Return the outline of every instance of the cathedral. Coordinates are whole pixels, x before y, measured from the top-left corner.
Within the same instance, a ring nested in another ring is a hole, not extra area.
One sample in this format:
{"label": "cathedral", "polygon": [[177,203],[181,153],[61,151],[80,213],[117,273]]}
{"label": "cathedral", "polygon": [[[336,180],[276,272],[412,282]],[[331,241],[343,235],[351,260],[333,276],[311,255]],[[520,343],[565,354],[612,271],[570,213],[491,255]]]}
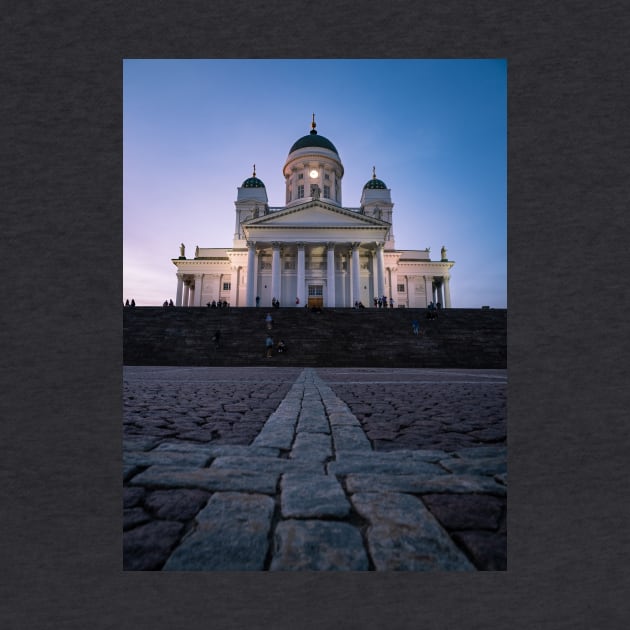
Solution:
{"label": "cathedral", "polygon": [[180,247],[180,256],[172,261],[177,269],[176,306],[205,306],[213,301],[227,302],[232,306],[271,306],[276,300],[282,306],[327,308],[332,307],[374,306],[378,299],[385,297],[388,305],[397,307],[424,308],[431,302],[451,307],[449,284],[452,261],[447,260],[446,249],[442,247],[440,261],[431,261],[430,250],[397,250],[395,246],[391,192],[375,172],[363,187],[359,207],[342,206],[342,184],[344,168],[335,145],[317,132],[314,115],[310,133],[298,139],[290,148],[283,170],[286,188],[285,206],[269,206],[265,185],[254,172],[238,189],[235,205],[235,224],[232,248],[207,248],[196,246],[193,258],[186,258],[184,243]]}

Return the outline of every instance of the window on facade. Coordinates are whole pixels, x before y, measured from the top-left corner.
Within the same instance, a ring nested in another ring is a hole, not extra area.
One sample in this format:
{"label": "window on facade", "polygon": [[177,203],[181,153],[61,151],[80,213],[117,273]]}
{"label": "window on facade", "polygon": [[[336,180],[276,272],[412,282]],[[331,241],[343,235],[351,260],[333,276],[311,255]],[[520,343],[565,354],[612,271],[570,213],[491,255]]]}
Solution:
{"label": "window on facade", "polygon": [[224,282],[223,285],[223,290],[226,291],[231,290],[231,282]]}
{"label": "window on facade", "polygon": [[324,197],[326,198],[330,198],[330,186],[326,185],[324,185]]}
{"label": "window on facade", "polygon": [[300,179],[300,180],[304,178],[304,177],[303,173],[299,173],[298,175],[298,179]]}
{"label": "window on facade", "polygon": [[397,287],[398,292],[400,293],[404,293],[405,291],[405,285],[403,284],[398,284]]}
{"label": "window on facade", "polygon": [[309,285],[308,290],[308,295],[311,296],[322,296],[323,294],[323,285]]}
{"label": "window on facade", "polygon": [[330,180],[330,177],[328,173],[325,173],[324,175],[324,179],[326,180]]}
{"label": "window on facade", "polygon": [[297,190],[297,198],[303,198],[304,196],[304,185],[298,185]]}

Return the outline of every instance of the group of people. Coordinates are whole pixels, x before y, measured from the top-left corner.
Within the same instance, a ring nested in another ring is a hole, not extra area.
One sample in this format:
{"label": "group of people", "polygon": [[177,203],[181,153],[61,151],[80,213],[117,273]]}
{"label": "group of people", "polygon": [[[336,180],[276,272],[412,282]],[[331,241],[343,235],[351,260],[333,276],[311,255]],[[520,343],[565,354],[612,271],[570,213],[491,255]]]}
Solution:
{"label": "group of people", "polygon": [[[268,312],[265,318],[266,326],[268,333],[265,341],[266,355],[267,358],[271,358],[273,356],[274,344],[274,340],[271,331],[273,327],[273,318],[270,312]],[[275,347],[277,353],[281,354],[286,353],[287,349],[285,344],[283,340],[279,340]]]}
{"label": "group of people", "polygon": [[434,304],[432,300],[428,305],[427,307],[427,311],[426,318],[429,319],[437,319],[438,316],[437,311],[442,309],[441,308],[441,304],[442,303],[438,302]]}
{"label": "group of people", "polygon": [[170,300],[166,300],[164,301],[162,306],[165,308],[170,307],[174,307],[174,304],[171,298]]}
{"label": "group of people", "polygon": [[373,301],[374,305],[374,308],[387,308],[388,306],[393,309],[394,305],[394,301],[392,297],[388,299],[386,295],[381,296],[383,297],[374,297]]}
{"label": "group of people", "polygon": [[224,301],[219,300],[219,301],[212,300],[212,302],[208,302],[207,305],[208,308],[226,308],[230,307],[228,302],[224,300]]}
{"label": "group of people", "polygon": [[[432,301],[427,305],[426,316],[427,319],[438,319],[438,312],[443,308],[440,302],[435,303]],[[412,319],[412,331],[414,335],[418,336],[422,336],[422,332],[420,329],[420,325],[418,319]]]}
{"label": "group of people", "polygon": [[[280,306],[280,301],[273,297],[271,305],[273,309],[281,307]],[[260,302],[261,300],[260,296],[256,296],[255,299],[255,306],[258,307],[260,306]],[[299,303],[299,301],[295,303]]]}
{"label": "group of people", "polygon": [[130,301],[128,298],[124,304],[125,309],[126,308],[131,308],[136,306],[134,298]]}

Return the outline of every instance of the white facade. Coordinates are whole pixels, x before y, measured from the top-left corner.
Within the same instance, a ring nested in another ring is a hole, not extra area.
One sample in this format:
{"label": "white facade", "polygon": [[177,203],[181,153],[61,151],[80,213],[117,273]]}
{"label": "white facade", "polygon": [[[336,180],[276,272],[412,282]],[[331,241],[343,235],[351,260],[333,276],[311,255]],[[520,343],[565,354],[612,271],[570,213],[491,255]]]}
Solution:
{"label": "white facade", "polygon": [[311,133],[297,140],[291,148],[283,169],[286,187],[285,206],[270,208],[263,182],[254,175],[239,186],[235,210],[235,229],[232,248],[196,248],[193,260],[186,258],[184,246],[180,247],[180,257],[172,260],[177,269],[176,306],[204,306],[213,301],[227,302],[232,306],[270,306],[274,297],[283,306],[352,307],[357,301],[368,307],[374,305],[374,299],[384,296],[397,307],[422,308],[434,301],[449,309],[451,305],[449,285],[450,270],[454,263],[446,258],[446,251],[443,246],[440,261],[431,261],[429,250],[395,250],[391,192],[374,173],[363,189],[359,208],[342,207],[342,181],[344,170],[337,150],[330,141],[317,133],[313,121]]}

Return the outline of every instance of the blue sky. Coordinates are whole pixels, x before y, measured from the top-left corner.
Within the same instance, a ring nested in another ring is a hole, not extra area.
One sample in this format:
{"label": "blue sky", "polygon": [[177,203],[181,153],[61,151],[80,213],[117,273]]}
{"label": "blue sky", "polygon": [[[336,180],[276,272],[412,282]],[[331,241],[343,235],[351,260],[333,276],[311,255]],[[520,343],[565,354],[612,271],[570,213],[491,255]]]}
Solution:
{"label": "blue sky", "polygon": [[271,207],[284,205],[285,194],[282,168],[292,143],[309,132],[314,111],[318,132],[333,142],[343,162],[342,205],[358,208],[363,185],[372,177],[372,166],[390,190],[394,207],[394,231],[397,249],[431,249],[431,259],[439,259],[441,245],[447,246],[448,258],[455,261],[450,282],[452,307],[507,307],[507,65],[503,60],[124,60],[123,251],[123,299],[134,298],[138,305],[160,305],[166,299],[175,298],[176,270],[170,259],[179,256],[179,243],[185,243],[188,257],[196,247],[231,247],[234,229],[236,188],[250,175],[255,162],[257,175],[265,183]]}

